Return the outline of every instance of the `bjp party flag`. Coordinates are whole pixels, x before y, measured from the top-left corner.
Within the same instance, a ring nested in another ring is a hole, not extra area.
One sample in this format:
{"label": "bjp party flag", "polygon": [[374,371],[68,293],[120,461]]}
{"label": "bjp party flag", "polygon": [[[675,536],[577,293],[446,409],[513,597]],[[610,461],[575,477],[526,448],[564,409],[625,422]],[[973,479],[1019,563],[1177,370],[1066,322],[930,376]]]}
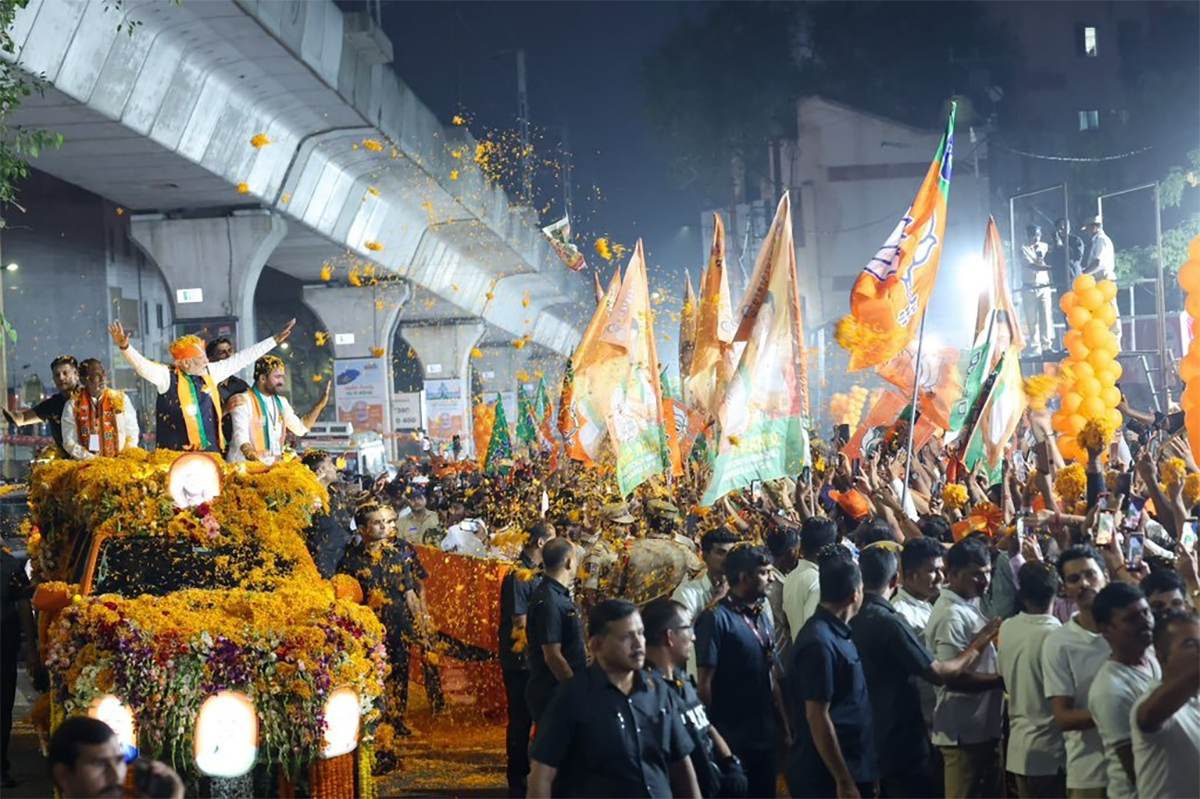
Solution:
{"label": "bjp party flag", "polygon": [[854,284],[851,294],[851,312],[838,323],[836,334],[839,344],[850,352],[850,372],[883,364],[898,355],[916,335],[935,284],[944,236],[952,165],[955,106],[952,102],[947,125],[939,147],[913,203],[884,245],[869,262]]}
{"label": "bjp party flag", "polygon": [[804,409],[807,384],[803,349],[802,325],[789,197],[785,193],[760,252],[739,311],[740,322],[733,339],[745,346],[717,407],[719,431],[711,480],[700,503],[707,507],[731,491],[751,485],[754,480],[768,481],[799,473],[809,461],[809,444]]}
{"label": "bjp party flag", "polygon": [[695,337],[688,372],[681,371],[684,401],[691,407],[710,418],[716,416],[717,404],[735,368],[734,343],[735,329],[725,257],[725,231],[720,217],[714,213],[714,230],[708,266],[702,279],[699,303],[695,311]]}
{"label": "bjp party flag", "polygon": [[575,352],[567,364],[562,386],[558,419],[558,429],[563,438],[565,452],[571,459],[594,465],[607,434],[606,423],[597,403],[588,401],[595,393],[587,372],[587,367],[596,360],[601,350],[599,339],[622,284],[619,268],[613,274],[607,290],[598,298],[598,304]]}

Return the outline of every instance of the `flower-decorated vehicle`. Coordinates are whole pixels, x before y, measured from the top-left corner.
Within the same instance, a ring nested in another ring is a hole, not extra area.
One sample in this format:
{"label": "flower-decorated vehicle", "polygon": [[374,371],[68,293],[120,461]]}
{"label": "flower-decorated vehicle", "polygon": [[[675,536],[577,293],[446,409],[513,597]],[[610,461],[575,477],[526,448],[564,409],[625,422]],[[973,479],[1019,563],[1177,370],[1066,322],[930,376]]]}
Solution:
{"label": "flower-decorated vehicle", "polygon": [[312,513],[329,499],[310,471],[294,460],[267,467],[256,464],[226,465],[202,453],[144,452],[133,448],[114,458],[48,462],[35,467],[30,484],[31,519],[30,548],[37,588],[33,604],[40,612],[39,645],[50,676],[50,727],[69,715],[87,713],[109,722],[128,749],[171,763],[190,782],[188,794],[344,797],[374,795],[372,733],[378,721],[387,663],[381,626],[372,611],[353,600],[354,585],[340,590],[320,578],[303,538]]}

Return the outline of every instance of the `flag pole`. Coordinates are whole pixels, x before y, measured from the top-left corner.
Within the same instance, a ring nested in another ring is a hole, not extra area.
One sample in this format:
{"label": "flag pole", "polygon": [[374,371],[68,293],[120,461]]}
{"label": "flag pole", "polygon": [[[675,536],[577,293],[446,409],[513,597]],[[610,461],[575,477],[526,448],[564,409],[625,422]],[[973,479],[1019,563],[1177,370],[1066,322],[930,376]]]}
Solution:
{"label": "flag pole", "polygon": [[906,454],[905,472],[903,489],[900,502],[902,512],[909,499],[911,468],[915,435],[915,426],[917,414],[918,393],[920,382],[920,371],[923,351],[924,329],[928,311],[928,306],[923,313],[918,335],[918,344],[914,369],[914,382]]}

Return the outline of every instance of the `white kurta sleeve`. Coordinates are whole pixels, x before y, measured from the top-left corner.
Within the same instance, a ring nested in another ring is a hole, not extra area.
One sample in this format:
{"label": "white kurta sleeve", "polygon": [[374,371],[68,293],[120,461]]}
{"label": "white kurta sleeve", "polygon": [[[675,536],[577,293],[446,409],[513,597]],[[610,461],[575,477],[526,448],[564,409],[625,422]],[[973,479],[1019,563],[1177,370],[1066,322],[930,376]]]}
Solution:
{"label": "white kurta sleeve", "polygon": [[136,410],[127,395],[123,394],[124,408],[120,415],[119,426],[122,439],[119,450],[123,451],[128,448],[136,448],[139,442],[140,430]]}
{"label": "white kurta sleeve", "polygon": [[209,362],[208,371],[216,383],[222,382],[227,378],[252,366],[259,358],[268,353],[276,346],[275,337],[269,337],[247,349],[236,352],[227,359],[217,362]]}
{"label": "white kurta sleeve", "polygon": [[134,346],[130,345],[120,351],[138,375],[155,386],[159,394],[167,393],[171,387],[172,369],[166,365],[150,360],[137,351]]}
{"label": "white kurta sleeve", "polygon": [[232,428],[232,433],[227,456],[227,461],[231,463],[242,462],[246,460],[242,453],[241,448],[243,444],[252,443],[250,428],[253,417],[252,409],[249,402],[243,402],[231,412]]}

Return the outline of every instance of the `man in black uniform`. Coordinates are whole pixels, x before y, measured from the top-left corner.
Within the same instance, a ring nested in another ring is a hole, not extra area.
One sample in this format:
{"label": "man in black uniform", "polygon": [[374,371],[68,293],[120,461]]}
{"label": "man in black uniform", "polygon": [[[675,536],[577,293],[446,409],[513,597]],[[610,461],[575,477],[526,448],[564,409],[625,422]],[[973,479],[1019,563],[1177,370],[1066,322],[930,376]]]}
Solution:
{"label": "man in black uniform", "polygon": [[504,577],[501,584],[500,613],[498,648],[506,691],[508,719],[506,744],[509,796],[525,797],[529,767],[528,751],[532,720],[525,696],[529,674],[526,624],[530,600],[541,581],[542,550],[546,543],[555,538],[556,532],[551,524],[541,521],[529,528],[518,562]]}
{"label": "man in black uniform", "polygon": [[533,593],[530,601],[527,627],[529,672],[526,698],[533,721],[538,723],[559,684],[565,682],[586,666],[587,654],[579,612],[570,595],[570,588],[574,581],[576,569],[575,547],[566,539],[553,539],[542,550],[544,578]]}
{"label": "man in black uniform", "polygon": [[674,693],[679,705],[681,721],[695,744],[690,758],[703,797],[745,797],[748,787],[746,777],[739,760],[709,721],[691,678],[686,673],[686,665],[694,646],[695,636],[690,616],[685,606],[671,599],[662,598],[651,602],[642,611],[646,642],[645,664],[647,671],[658,678]]}
{"label": "man in black uniform", "polygon": [[11,424],[18,427],[44,422],[48,422],[53,440],[60,451],[65,451],[63,445],[61,418],[67,401],[72,398],[79,385],[78,365],[74,357],[65,355],[54,359],[51,363],[52,378],[58,392],[43,400],[32,408],[9,413],[7,409],[3,410],[4,417]]}
{"label": "man in black uniform", "polygon": [[314,513],[306,534],[306,544],[323,579],[330,579],[337,573],[339,564],[344,556],[350,540],[349,522],[352,517],[346,507],[346,498],[334,484],[339,477],[333,457],[324,450],[315,449],[304,452],[300,461],[315,474],[318,481],[329,493],[329,510]]}
{"label": "man in black uniform", "polygon": [[11,733],[16,690],[19,651],[23,631],[26,638],[30,664],[36,661],[36,633],[29,601],[32,593],[24,569],[24,563],[5,548],[0,550],[0,787],[11,788],[18,783],[10,777],[8,751]]}
{"label": "man in black uniform", "polygon": [[694,745],[681,721],[679,704],[661,681],[642,671],[645,653],[643,626],[635,605],[625,600],[607,600],[598,605],[589,616],[589,640],[596,661],[561,686],[539,722],[531,754],[532,762],[528,797],[539,799],[555,796],[622,797],[701,797],[690,757]]}
{"label": "man in black uniform", "polygon": [[899,588],[899,557],[885,542],[864,547],[859,558],[864,597],[862,606],[850,623],[852,641],[860,657],[873,717],[881,794],[886,799],[941,796],[940,775],[922,713],[917,678],[935,685],[953,684],[960,674],[973,665],[994,635],[1000,621],[996,620],[982,631],[960,656],[948,661],[936,661],[917,634],[889,602]]}
{"label": "man in black uniform", "polygon": [[404,719],[408,703],[410,647],[419,640],[417,625],[424,580],[429,577],[412,545],[396,535],[396,513],[389,507],[371,503],[360,506],[355,513],[356,527],[363,540],[348,547],[339,569],[358,580],[363,593],[364,601],[378,616],[385,629],[385,644],[392,669],[387,681],[384,718],[401,735],[412,735]]}

